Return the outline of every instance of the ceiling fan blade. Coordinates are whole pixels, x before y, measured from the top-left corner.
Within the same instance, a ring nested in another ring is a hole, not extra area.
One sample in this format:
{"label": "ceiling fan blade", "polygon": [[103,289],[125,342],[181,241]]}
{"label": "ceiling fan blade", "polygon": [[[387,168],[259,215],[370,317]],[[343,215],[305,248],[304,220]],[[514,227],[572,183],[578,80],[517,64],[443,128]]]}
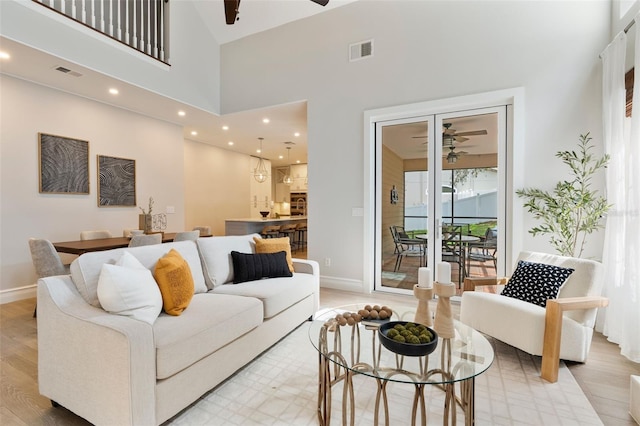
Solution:
{"label": "ceiling fan blade", "polygon": [[453,138],[456,142],[464,142],[470,139],[458,135],[454,135]]}
{"label": "ceiling fan blade", "polygon": [[478,130],[476,131],[472,131],[456,133],[457,136],[470,136],[483,135],[487,135],[487,131],[485,130]]}
{"label": "ceiling fan blade", "polygon": [[242,0],[224,0],[225,16],[227,25],[233,25],[238,18],[239,9],[240,1]]}
{"label": "ceiling fan blade", "polygon": [[443,130],[443,135],[452,135],[456,134],[456,133],[455,129],[447,128]]}
{"label": "ceiling fan blade", "polygon": [[321,5],[322,6],[326,6],[328,4],[329,0],[310,0],[317,4]]}

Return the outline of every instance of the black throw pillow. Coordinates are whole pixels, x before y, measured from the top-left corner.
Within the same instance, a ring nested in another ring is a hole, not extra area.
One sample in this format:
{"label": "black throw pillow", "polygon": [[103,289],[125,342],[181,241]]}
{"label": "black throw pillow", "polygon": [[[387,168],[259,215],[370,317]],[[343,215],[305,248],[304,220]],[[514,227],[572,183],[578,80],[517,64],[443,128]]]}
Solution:
{"label": "black throw pillow", "polygon": [[293,275],[289,268],[286,258],[286,252],[249,254],[231,251],[234,273],[233,284],[257,280],[264,278],[287,277],[292,277]]}
{"label": "black throw pillow", "polygon": [[518,299],[544,307],[548,299],[556,299],[560,289],[575,269],[569,268],[564,268],[552,265],[531,262],[519,260],[515,270],[501,294],[510,297]]}

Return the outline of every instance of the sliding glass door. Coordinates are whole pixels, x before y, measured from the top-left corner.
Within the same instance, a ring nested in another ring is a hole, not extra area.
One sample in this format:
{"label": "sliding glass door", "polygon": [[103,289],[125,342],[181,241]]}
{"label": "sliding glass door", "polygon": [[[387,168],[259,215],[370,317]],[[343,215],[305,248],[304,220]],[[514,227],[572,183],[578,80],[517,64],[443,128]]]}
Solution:
{"label": "sliding glass door", "polygon": [[417,271],[419,266],[430,266],[433,273],[436,262],[444,261],[451,263],[452,281],[461,287],[465,276],[495,276],[504,272],[504,245],[500,230],[504,226],[505,194],[504,160],[506,151],[506,106],[407,118],[376,123],[376,233],[376,276],[375,288],[396,292],[409,292],[417,281]]}

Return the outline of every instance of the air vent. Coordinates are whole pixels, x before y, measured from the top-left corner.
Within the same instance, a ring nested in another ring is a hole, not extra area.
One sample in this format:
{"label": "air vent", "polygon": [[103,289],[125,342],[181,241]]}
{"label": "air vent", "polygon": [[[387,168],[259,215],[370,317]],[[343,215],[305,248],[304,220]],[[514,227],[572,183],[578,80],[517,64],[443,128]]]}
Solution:
{"label": "air vent", "polygon": [[351,44],[349,47],[349,60],[354,61],[362,59],[369,57],[373,55],[373,40],[368,40],[362,42]]}
{"label": "air vent", "polygon": [[77,72],[61,66],[56,66],[58,67],[53,68],[58,71],[75,77],[79,77],[83,75]]}

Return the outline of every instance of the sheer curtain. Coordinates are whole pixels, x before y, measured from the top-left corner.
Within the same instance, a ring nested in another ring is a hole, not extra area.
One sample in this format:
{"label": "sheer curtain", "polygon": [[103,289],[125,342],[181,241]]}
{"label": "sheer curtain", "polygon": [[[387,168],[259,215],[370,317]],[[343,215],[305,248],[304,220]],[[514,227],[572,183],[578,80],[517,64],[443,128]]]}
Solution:
{"label": "sheer curtain", "polygon": [[603,123],[605,150],[610,156],[610,161],[606,175],[607,198],[612,207],[607,217],[603,257],[605,273],[603,295],[609,298],[609,305],[599,318],[598,327],[609,340],[620,345],[622,355],[635,362],[640,362],[640,68],[640,13],[636,18],[635,56],[635,80],[633,97],[634,105],[631,119],[625,118],[625,94],[624,81],[627,37],[624,32],[620,33],[601,55],[603,63]]}

